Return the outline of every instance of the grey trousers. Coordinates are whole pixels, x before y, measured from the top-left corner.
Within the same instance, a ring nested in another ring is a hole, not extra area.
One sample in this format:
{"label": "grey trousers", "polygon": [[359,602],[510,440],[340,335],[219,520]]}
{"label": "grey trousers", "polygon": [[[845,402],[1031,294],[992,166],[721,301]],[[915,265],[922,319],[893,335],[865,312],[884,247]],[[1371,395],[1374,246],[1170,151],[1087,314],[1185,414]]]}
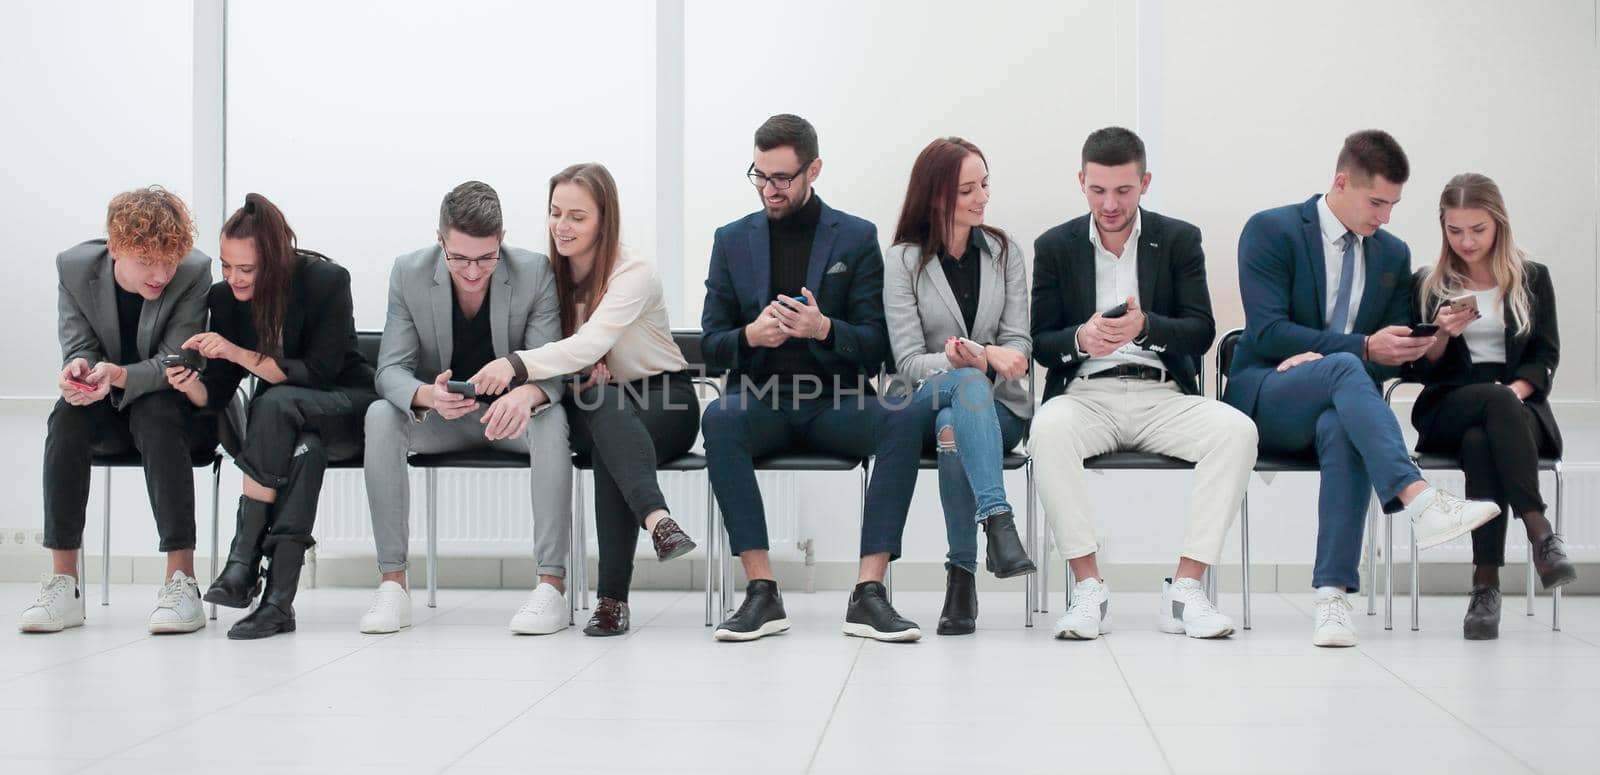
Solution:
{"label": "grey trousers", "polygon": [[571,540],[572,467],[567,416],[559,403],[531,417],[523,437],[488,441],[480,421],[484,407],[450,422],[431,412],[421,422],[389,401],[380,399],[369,406],[365,420],[365,448],[364,471],[380,573],[406,571],[409,542],[410,497],[407,458],[408,453],[441,453],[483,448],[530,454],[532,511],[534,523],[534,553],[538,574],[565,578]]}

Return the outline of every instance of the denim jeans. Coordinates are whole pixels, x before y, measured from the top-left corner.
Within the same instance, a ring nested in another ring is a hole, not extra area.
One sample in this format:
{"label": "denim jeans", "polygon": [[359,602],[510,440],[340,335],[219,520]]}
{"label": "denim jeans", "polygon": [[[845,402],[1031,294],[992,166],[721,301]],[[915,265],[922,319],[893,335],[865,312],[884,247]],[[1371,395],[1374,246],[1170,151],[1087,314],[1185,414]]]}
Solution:
{"label": "denim jeans", "polygon": [[[976,573],[976,524],[993,515],[1012,511],[1003,486],[1002,456],[1018,444],[1023,433],[1024,422],[992,397],[990,381],[981,371],[968,367],[936,374],[921,382],[910,404],[933,417],[924,435],[924,448],[936,450],[940,493],[949,545],[946,567],[957,566]],[[940,430],[951,427],[955,438],[953,449],[936,441]]]}
{"label": "denim jeans", "polygon": [[762,497],[757,485],[754,467],[759,458],[782,452],[812,451],[852,457],[875,457],[867,492],[860,550],[862,556],[887,552],[893,560],[901,555],[901,540],[917,476],[923,431],[928,418],[913,405],[871,395],[826,392],[820,397],[803,397],[785,389],[764,398],[754,391],[733,390],[707,407],[701,423],[712,489],[723,513],[731,555],[769,548]]}

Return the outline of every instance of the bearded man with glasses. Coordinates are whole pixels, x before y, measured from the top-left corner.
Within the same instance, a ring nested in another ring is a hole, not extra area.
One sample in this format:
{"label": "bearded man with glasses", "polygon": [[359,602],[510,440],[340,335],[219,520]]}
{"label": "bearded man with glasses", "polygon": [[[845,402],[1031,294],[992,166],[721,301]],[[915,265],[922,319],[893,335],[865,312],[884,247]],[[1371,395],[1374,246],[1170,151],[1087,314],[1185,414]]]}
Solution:
{"label": "bearded man with glasses", "polygon": [[411,453],[438,453],[487,448],[530,455],[538,585],[508,626],[516,634],[549,634],[565,628],[570,618],[563,587],[571,538],[571,470],[567,419],[560,403],[563,387],[560,378],[516,384],[489,402],[451,389],[450,380],[470,377],[491,361],[561,339],[556,280],[545,255],[506,245],[500,200],[492,187],[471,180],[452,189],[441,205],[436,244],[397,258],[390,279],[388,310],[374,381],[382,400],[372,403],[366,416],[365,477],[382,580],[360,627],[364,633],[390,633],[411,625],[411,611],[406,572],[410,514],[407,457]]}

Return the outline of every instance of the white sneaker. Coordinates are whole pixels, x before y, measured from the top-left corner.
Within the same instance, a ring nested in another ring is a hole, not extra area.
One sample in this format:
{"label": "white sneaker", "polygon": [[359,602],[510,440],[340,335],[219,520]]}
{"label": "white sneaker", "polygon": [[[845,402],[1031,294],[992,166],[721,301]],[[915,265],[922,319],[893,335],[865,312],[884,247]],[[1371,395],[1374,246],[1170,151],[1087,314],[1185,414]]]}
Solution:
{"label": "white sneaker", "polygon": [[1501,508],[1493,502],[1468,500],[1436,488],[1431,487],[1416,498],[1398,514],[1411,520],[1411,528],[1419,549],[1426,549],[1455,539],[1492,520],[1501,514]]}
{"label": "white sneaker", "polygon": [[1091,577],[1078,582],[1073,589],[1071,606],[1054,624],[1054,636],[1059,639],[1094,639],[1109,631],[1109,588],[1103,581]]}
{"label": "white sneaker", "polygon": [[1357,645],[1357,635],[1351,618],[1352,606],[1342,590],[1330,588],[1319,588],[1316,600],[1316,612],[1313,644],[1320,647],[1352,647]]}
{"label": "white sneaker", "polygon": [[509,626],[510,631],[517,634],[540,635],[556,633],[566,628],[570,621],[570,607],[562,592],[549,583],[540,583],[510,621]]}
{"label": "white sneaker", "polygon": [[164,583],[158,592],[157,602],[149,618],[149,632],[153,634],[168,634],[196,632],[206,626],[206,617],[197,582],[181,571],[176,571],[170,579]]}
{"label": "white sneaker", "polygon": [[1180,578],[1175,581],[1168,579],[1163,582],[1160,615],[1160,631],[1171,634],[1185,634],[1193,638],[1222,638],[1234,633],[1234,623],[1232,619],[1219,611],[1215,605],[1207,596],[1199,581],[1191,578]]}
{"label": "white sneaker", "polygon": [[412,625],[411,599],[405,587],[394,581],[383,581],[375,592],[372,604],[360,620],[360,632],[367,634],[384,634],[397,632]]}
{"label": "white sneaker", "polygon": [[46,573],[41,576],[41,588],[35,602],[22,612],[18,626],[20,632],[58,632],[64,629],[82,626],[85,620],[84,603],[72,576]]}

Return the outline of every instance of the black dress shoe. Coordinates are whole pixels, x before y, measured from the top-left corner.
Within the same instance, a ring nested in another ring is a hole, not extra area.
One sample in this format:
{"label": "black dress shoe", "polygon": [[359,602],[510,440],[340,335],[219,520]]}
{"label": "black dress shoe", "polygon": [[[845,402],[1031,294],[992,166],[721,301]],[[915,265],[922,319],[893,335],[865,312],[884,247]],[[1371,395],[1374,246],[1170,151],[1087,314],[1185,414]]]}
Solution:
{"label": "black dress shoe", "polygon": [[306,548],[306,544],[291,540],[281,540],[273,550],[261,602],[257,608],[230,628],[227,638],[238,640],[260,639],[282,633],[295,632],[296,626],[293,604]]}
{"label": "black dress shoe", "polygon": [[1576,580],[1577,576],[1575,568],[1570,561],[1565,550],[1564,540],[1559,534],[1551,533],[1538,544],[1534,556],[1534,561],[1542,586],[1546,590],[1562,586]]}
{"label": "black dress shoe", "polygon": [[947,588],[943,606],[936,631],[940,635],[961,635],[975,633],[975,621],[978,609],[978,601],[975,586],[975,576],[961,567],[952,565],[947,572]]}
{"label": "black dress shoe", "polygon": [[864,582],[856,585],[849,602],[843,631],[846,635],[890,642],[908,642],[920,639],[920,630],[915,623],[899,615],[888,601],[886,587],[880,582]]}
{"label": "black dress shoe", "polygon": [[1034,573],[1037,567],[1029,557],[1015,527],[1013,513],[1003,512],[984,519],[987,547],[985,568],[999,578],[1006,578]]}
{"label": "black dress shoe", "polygon": [[599,596],[592,617],[583,631],[585,635],[601,637],[621,635],[629,630],[629,610],[627,602]]}
{"label": "black dress shoe", "polygon": [[654,549],[660,562],[666,562],[688,553],[696,548],[696,544],[669,516],[658,520],[651,534]]}
{"label": "black dress shoe", "polygon": [[203,598],[207,602],[230,608],[247,608],[260,592],[260,564],[262,557],[262,540],[265,535],[272,504],[241,496],[236,519],[236,530],[224,568],[206,591]]}
{"label": "black dress shoe", "polygon": [[1469,608],[1463,622],[1464,638],[1468,640],[1493,640],[1498,638],[1498,628],[1500,623],[1502,596],[1498,587],[1474,587],[1469,602]]}
{"label": "black dress shoe", "polygon": [[721,641],[748,641],[788,631],[789,625],[776,582],[771,580],[753,580],[748,583],[744,601],[734,615],[719,625],[714,633],[715,639]]}

